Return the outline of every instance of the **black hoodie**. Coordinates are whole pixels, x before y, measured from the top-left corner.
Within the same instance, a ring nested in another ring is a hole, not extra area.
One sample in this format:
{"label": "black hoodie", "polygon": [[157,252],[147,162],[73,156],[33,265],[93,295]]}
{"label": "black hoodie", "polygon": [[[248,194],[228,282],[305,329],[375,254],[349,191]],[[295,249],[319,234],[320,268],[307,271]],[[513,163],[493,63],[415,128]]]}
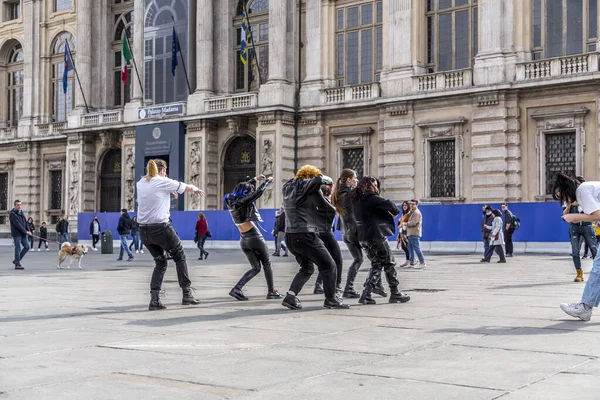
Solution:
{"label": "black hoodie", "polygon": [[117,232],[121,235],[129,235],[131,231],[132,225],[132,221],[128,213],[126,212],[120,216],[117,228]]}

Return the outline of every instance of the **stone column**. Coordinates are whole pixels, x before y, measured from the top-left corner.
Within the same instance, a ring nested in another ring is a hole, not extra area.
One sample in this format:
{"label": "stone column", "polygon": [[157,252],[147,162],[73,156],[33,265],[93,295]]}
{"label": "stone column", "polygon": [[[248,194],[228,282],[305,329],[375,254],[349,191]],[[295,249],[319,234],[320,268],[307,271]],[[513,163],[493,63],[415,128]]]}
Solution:
{"label": "stone column", "polygon": [[410,0],[387,0],[387,11],[384,5],[384,22],[387,16],[387,32],[385,30],[386,24],[384,23],[383,45],[387,44],[387,63],[384,59],[384,70],[381,76],[381,86],[386,96],[393,97],[412,93],[412,75],[424,72],[424,68],[416,59],[418,37],[414,37],[417,31],[416,27],[422,24],[414,24],[413,17],[423,7]]}
{"label": "stone column", "polygon": [[515,80],[515,70],[516,56],[514,52],[514,9],[512,1],[481,0],[479,4],[479,51],[475,59],[475,64],[473,70],[473,83],[480,86],[495,84],[508,83]]}
{"label": "stone column", "polygon": [[[323,59],[323,44],[322,35],[323,23],[322,25],[323,11],[322,0],[306,0],[306,9],[303,17],[306,18],[306,38],[303,39],[306,71],[306,75],[301,90],[301,103],[303,107],[320,105],[321,97],[321,90],[324,86],[322,69]],[[293,45],[292,49],[296,48]]]}
{"label": "stone column", "polygon": [[124,111],[124,122],[138,122],[138,108],[144,105],[144,100],[143,89],[139,82],[144,83],[145,64],[144,61],[144,24],[145,20],[144,9],[144,0],[134,0],[134,14],[133,37],[132,50],[134,59],[136,60],[137,68],[139,75],[139,80],[134,71],[132,75],[132,97],[131,102],[125,104]]}
{"label": "stone column", "polygon": [[196,29],[196,41],[197,45],[196,54],[196,86],[195,91],[188,99],[188,113],[193,114],[199,114],[204,112],[204,99],[212,95],[214,88],[214,76],[213,72],[214,68],[213,59],[214,46],[213,35],[213,21],[214,15],[213,0],[198,0],[197,13],[196,18],[197,22]]}
{"label": "stone column", "polygon": [[[79,79],[89,107],[93,107],[90,103],[92,96],[91,90],[92,70],[92,6],[93,2],[87,1],[79,1],[77,4],[77,15],[76,20],[77,26],[76,47],[70,51],[76,52],[75,59]],[[73,84],[76,85],[75,108],[85,112],[85,105],[84,98],[79,89],[76,76],[74,77]]]}
{"label": "stone column", "polygon": [[[232,22],[234,17],[235,9],[229,1],[223,1],[221,0],[216,2],[214,9],[215,13],[215,18],[213,28],[214,34],[213,38],[214,42],[215,65],[218,66],[214,71],[215,92],[226,94],[231,94],[234,90],[234,75],[235,59],[232,53],[232,48],[234,47],[235,31],[232,27]],[[206,22],[198,20],[198,24]]]}
{"label": "stone column", "polygon": [[37,96],[32,95],[35,93],[40,93],[39,65],[40,59],[40,34],[39,7],[42,2],[35,0],[23,0],[22,5],[24,36],[26,38],[31,38],[27,44],[23,44],[24,62],[23,104],[23,112],[22,119],[26,120],[37,116],[38,112],[38,103],[36,103]]}

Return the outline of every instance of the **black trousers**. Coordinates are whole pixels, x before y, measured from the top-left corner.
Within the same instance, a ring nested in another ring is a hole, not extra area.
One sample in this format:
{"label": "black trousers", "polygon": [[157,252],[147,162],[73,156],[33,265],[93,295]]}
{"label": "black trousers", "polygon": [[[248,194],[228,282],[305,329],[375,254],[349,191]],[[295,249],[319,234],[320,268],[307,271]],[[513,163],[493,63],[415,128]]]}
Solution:
{"label": "black trousers", "polygon": [[175,261],[178,280],[180,287],[185,288],[191,285],[185,256],[180,239],[172,227],[169,223],[140,225],[140,234],[142,241],[154,259],[155,265],[151,281],[151,290],[160,290],[167,267],[167,253]]}
{"label": "black trousers", "polygon": [[489,247],[484,256],[484,259],[489,260],[490,260],[494,252],[499,256],[500,260],[505,260],[504,250],[503,249],[502,245],[493,245]]}
{"label": "black trousers", "polygon": [[46,249],[47,247],[48,249],[48,244],[46,239],[39,239],[38,245],[38,249],[40,248],[42,243],[44,243]]}
{"label": "black trousers", "polygon": [[356,238],[350,237],[344,235],[343,239],[353,259],[352,263],[349,268],[348,271],[345,289],[346,292],[354,290],[354,282],[358,272],[363,262],[363,254],[362,249],[360,244]]}
{"label": "black trousers", "polygon": [[513,240],[512,242],[513,231],[511,230],[505,230],[504,233],[505,244],[506,250],[506,254],[513,254]]}
{"label": "black trousers", "polygon": [[96,235],[92,234],[93,243],[92,247],[95,248],[97,243],[98,243],[100,239],[100,235]]}
{"label": "black trousers", "polygon": [[386,237],[383,237],[378,239],[362,242],[361,244],[368,258],[371,262],[371,269],[365,282],[365,286],[369,285],[371,290],[379,284],[382,272],[384,272],[389,286],[392,293],[396,293],[399,283],[395,268],[395,261]]}
{"label": "black trousers", "polygon": [[261,271],[261,263],[264,270],[265,277],[269,291],[274,291],[273,274],[267,245],[263,237],[256,227],[255,227],[249,231],[240,234],[240,245],[242,250],[245,254],[252,268],[244,274],[239,281],[236,286],[240,289]]}
{"label": "black trousers", "polygon": [[[340,247],[333,233],[329,231],[327,232],[320,232],[319,237],[323,242],[333,259],[336,265],[336,287],[341,287],[342,274],[343,270],[343,260]],[[321,273],[319,273],[316,281],[316,285],[321,286],[323,282]]]}
{"label": "black trousers", "polygon": [[206,253],[207,253],[204,248],[204,245],[206,241],[207,237],[206,233],[201,235],[198,235],[197,242],[197,248],[198,248],[200,252],[200,256],[203,256],[205,252]]}
{"label": "black trousers", "polygon": [[300,267],[292,282],[289,290],[297,294],[299,294],[303,287],[310,278],[314,272],[315,263],[323,279],[323,288],[326,298],[331,299],[335,299],[336,265],[334,260],[317,233],[286,233],[286,241],[289,250],[295,257]]}

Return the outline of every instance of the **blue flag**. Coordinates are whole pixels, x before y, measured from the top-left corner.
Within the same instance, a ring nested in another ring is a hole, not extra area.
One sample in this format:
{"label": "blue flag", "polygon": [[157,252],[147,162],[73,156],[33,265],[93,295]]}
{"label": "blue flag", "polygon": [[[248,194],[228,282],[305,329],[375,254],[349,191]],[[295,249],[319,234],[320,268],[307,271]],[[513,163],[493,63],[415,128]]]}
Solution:
{"label": "blue flag", "polygon": [[247,16],[246,11],[244,6],[242,13],[242,21],[241,32],[240,45],[241,49],[240,56],[241,62],[245,65],[247,62],[248,56],[247,47],[250,40],[250,31],[247,24]]}
{"label": "blue flag", "polygon": [[172,75],[175,76],[176,67],[178,66],[177,53],[181,52],[181,50],[178,38],[175,29],[175,27],[173,27],[172,44]]}
{"label": "blue flag", "polygon": [[74,64],[70,54],[69,48],[67,43],[65,43],[64,60],[64,68],[62,81],[64,94],[65,93],[66,94],[68,86],[68,72],[74,69]]}

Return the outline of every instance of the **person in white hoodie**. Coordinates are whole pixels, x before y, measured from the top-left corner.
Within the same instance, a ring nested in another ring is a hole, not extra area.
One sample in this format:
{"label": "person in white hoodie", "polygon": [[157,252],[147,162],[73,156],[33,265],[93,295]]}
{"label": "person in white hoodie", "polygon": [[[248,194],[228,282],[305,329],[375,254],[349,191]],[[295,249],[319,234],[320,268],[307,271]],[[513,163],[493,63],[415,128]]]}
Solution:
{"label": "person in white hoodie", "polygon": [[490,262],[492,256],[495,251],[501,259],[497,263],[506,263],[506,260],[503,247],[504,243],[503,225],[502,216],[502,212],[497,209],[492,211],[494,218],[492,222],[490,240],[490,246],[487,250],[484,256],[479,262]]}

